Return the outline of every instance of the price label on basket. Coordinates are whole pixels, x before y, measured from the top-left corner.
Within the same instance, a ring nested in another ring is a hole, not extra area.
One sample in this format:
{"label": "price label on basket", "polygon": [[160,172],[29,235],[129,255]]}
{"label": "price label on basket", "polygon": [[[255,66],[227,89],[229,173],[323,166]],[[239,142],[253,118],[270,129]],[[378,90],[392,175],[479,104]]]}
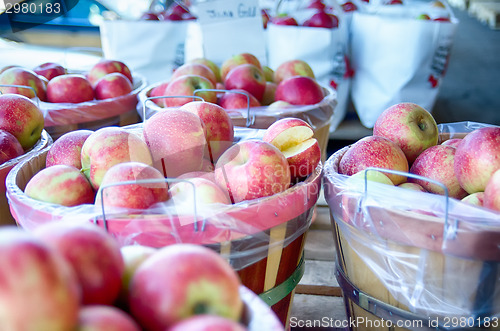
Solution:
{"label": "price label on basket", "polygon": [[217,63],[221,63],[232,55],[243,53],[251,53],[264,63],[266,58],[265,42],[265,38],[260,8],[257,0],[217,0],[201,2],[196,5],[196,12],[202,36],[203,52],[203,56]]}

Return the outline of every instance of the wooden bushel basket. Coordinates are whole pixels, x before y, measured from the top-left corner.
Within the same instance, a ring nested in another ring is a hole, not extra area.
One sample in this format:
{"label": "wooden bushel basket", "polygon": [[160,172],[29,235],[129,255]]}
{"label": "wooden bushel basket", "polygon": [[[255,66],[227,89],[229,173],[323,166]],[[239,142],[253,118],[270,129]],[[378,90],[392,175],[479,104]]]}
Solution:
{"label": "wooden bushel basket", "polygon": [[55,140],[65,133],[81,129],[95,130],[109,126],[124,126],[137,123],[139,119],[136,109],[139,93],[147,84],[146,80],[142,76],[134,75],[134,88],[131,93],[119,97],[103,100],[94,100],[77,104],[65,103],[56,103],[40,102],[39,107],[44,112],[45,128],[52,137]]}
{"label": "wooden bushel basket", "polygon": [[347,176],[337,173],[340,160],[349,146],[332,155],[324,165],[324,192],[329,206],[337,249],[337,268],[336,275],[343,292],[347,315],[353,323],[350,329],[359,330],[394,330],[405,329],[416,330],[500,328],[500,214],[480,207],[471,206],[454,199],[443,196],[398,188],[372,182],[358,186],[347,180]]}
{"label": "wooden bushel basket", "polygon": [[[330,123],[337,114],[335,111],[337,104],[337,93],[331,88],[326,86],[322,86],[325,96],[323,100],[319,103],[314,105],[300,106],[296,106],[292,108],[280,109],[270,109],[266,106],[243,109],[229,109],[227,111],[233,121],[234,126],[261,129],[266,129],[276,121],[282,118],[291,117],[298,118],[303,120],[310,124],[314,132],[314,138],[317,139],[320,146],[324,162],[327,154],[327,146],[329,138]],[[161,84],[160,82],[147,87],[138,94],[139,101],[137,110],[141,117],[148,118],[157,112],[165,109],[148,100],[152,89]]]}
{"label": "wooden bushel basket", "polygon": [[46,130],[43,130],[41,136],[40,140],[28,151],[25,154],[18,157],[10,160],[0,165],[0,225],[15,225],[15,220],[11,215],[6,194],[6,178],[9,172],[14,166],[38,153],[45,148],[52,145],[53,141],[51,137]]}
{"label": "wooden bushel basket", "polygon": [[282,323],[286,326],[294,290],[302,276],[304,265],[302,258],[306,232],[311,222],[314,207],[317,201],[321,187],[322,167],[321,163],[316,169],[304,182],[297,184],[280,194],[227,206],[219,213],[211,214],[210,218],[200,216],[167,214],[164,209],[162,214],[134,215],[121,213],[104,215],[100,206],[90,205],[66,207],[36,201],[26,196],[23,191],[28,181],[39,171],[45,167],[45,161],[48,148],[15,167],[10,173],[7,179],[7,194],[13,216],[24,229],[31,230],[42,224],[52,221],[93,222],[104,228],[119,240],[121,245],[138,244],[159,247],[178,242],[188,242],[206,245],[228,258],[233,268],[237,270],[244,285],[259,295],[271,307]]}

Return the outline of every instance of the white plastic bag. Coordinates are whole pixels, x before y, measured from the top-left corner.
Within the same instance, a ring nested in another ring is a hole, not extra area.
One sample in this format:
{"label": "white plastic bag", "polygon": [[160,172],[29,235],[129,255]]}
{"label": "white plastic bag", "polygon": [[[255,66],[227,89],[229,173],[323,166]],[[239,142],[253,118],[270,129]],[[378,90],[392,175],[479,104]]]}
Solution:
{"label": "white plastic bag", "polygon": [[[388,107],[401,102],[415,102],[431,112],[438,94],[441,81],[445,73],[458,21],[447,8],[433,8],[430,3],[408,2],[403,5],[373,5],[365,6],[353,14],[351,25],[352,37],[351,41],[352,65],[355,73],[352,80],[351,93],[353,103],[361,122],[365,127],[372,128],[379,115]],[[421,13],[429,13],[433,19],[444,12],[450,16],[450,22],[416,19]]]}

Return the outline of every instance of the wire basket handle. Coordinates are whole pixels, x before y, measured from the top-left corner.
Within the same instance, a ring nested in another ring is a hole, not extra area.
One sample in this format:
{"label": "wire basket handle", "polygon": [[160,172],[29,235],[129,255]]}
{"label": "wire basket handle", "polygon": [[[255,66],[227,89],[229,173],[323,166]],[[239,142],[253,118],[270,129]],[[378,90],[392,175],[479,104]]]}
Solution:
{"label": "wire basket handle", "polygon": [[160,96],[150,97],[146,98],[142,106],[143,117],[143,121],[147,120],[146,119],[146,105],[148,101],[152,101],[158,99],[177,98],[192,98],[194,102],[196,98],[197,99],[201,101],[205,101],[204,100],[201,96],[191,95],[192,96],[184,95],[176,95],[174,96]]}
{"label": "wire basket handle", "polygon": [[[0,84],[0,87],[8,87],[23,88],[32,90],[32,91],[34,94],[34,99],[35,97],[37,107],[41,106],[40,105],[39,103],[40,101],[39,97],[38,97],[35,89],[31,86],[20,85],[8,84]],[[3,93],[0,89],[0,94],[4,94]]]}

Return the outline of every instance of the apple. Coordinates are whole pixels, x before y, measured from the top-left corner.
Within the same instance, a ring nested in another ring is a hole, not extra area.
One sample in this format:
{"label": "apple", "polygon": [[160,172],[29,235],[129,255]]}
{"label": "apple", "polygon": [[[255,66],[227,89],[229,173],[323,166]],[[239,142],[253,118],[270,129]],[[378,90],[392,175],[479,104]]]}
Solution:
{"label": "apple", "polygon": [[[95,204],[99,206],[102,204],[106,207],[117,207],[135,209],[146,209],[160,202],[168,201],[169,197],[167,184],[161,172],[149,165],[138,162],[122,162],[114,165],[106,172],[102,180],[99,191],[96,197]],[[142,180],[158,180],[158,182],[152,183],[136,183]],[[115,185],[123,182],[134,182],[133,184]]]}
{"label": "apple", "polygon": [[273,80],[275,83],[279,83],[285,79],[295,76],[303,76],[310,77],[314,79],[315,77],[314,73],[312,69],[307,62],[299,59],[292,60],[286,61],[279,65],[277,69],[275,70]]}
{"label": "apple", "polygon": [[26,86],[26,88],[20,87],[0,86],[0,92],[4,94],[13,93],[22,95],[30,98],[35,98],[35,92],[40,101],[44,101],[47,99],[46,90],[44,83],[36,73],[30,70],[20,67],[12,67],[0,74],[0,85],[13,85]]}
{"label": "apple", "polygon": [[106,171],[114,165],[119,163],[132,161],[141,162],[150,165],[153,163],[151,154],[147,145],[138,135],[119,127],[104,127],[94,132],[87,138],[82,146],[81,157],[82,171],[89,180],[95,190],[98,190]]}
{"label": "apple", "polygon": [[107,59],[102,59],[91,68],[88,73],[87,76],[88,81],[90,82],[92,86],[101,78],[107,74],[116,72],[121,73],[127,77],[133,85],[133,78],[130,70],[126,64],[122,62],[117,60]]}
{"label": "apple", "polygon": [[314,1],[310,1],[306,8],[315,9],[319,11],[324,11],[326,6],[322,0],[312,0]]}
{"label": "apple", "polygon": [[[456,150],[454,147],[443,145],[436,145],[428,148],[419,155],[413,163],[410,169],[411,173],[437,181],[443,184],[448,190],[449,197],[461,199],[467,195],[467,192],[460,186],[454,171],[455,154]],[[443,195],[444,191],[443,187],[428,181],[411,177],[407,180],[410,182],[416,183],[420,185],[429,192]]]}
{"label": "apple", "polygon": [[[169,83],[169,81],[165,81],[167,82],[163,82],[151,89],[149,96],[150,97],[156,97],[163,96],[165,95],[165,91]],[[151,101],[155,103],[157,105],[161,107],[165,106],[164,105],[164,99],[152,99]]]}
{"label": "apple", "polygon": [[293,105],[287,102],[282,100],[272,102],[268,107],[268,110],[272,110],[287,109],[288,109],[294,106]]}
{"label": "apple", "polygon": [[280,150],[284,155],[289,165],[290,171],[292,178],[302,178],[307,176],[313,172],[321,160],[321,150],[318,141],[313,137],[314,133],[313,129],[308,123],[301,119],[295,118],[283,118],[270,125],[266,130],[263,136],[262,140],[271,144]]}
{"label": "apple", "polygon": [[178,77],[185,75],[196,75],[204,77],[210,81],[215,88],[216,82],[217,84],[217,79],[215,75],[212,70],[207,66],[203,64],[199,63],[185,63],[176,69],[173,73],[170,79],[171,81]]}
{"label": "apple", "polygon": [[129,94],[133,91],[133,87],[127,77],[120,73],[111,73],[104,76],[97,81],[94,86],[95,96],[97,100],[101,100],[114,98],[125,95]]}
{"label": "apple", "polygon": [[365,179],[369,181],[394,186],[393,182],[391,180],[386,173],[382,171],[374,170],[366,171],[368,170],[363,170],[356,173],[349,177],[345,184],[360,186],[360,187],[364,187],[364,183]]}
{"label": "apple", "polygon": [[174,13],[166,11],[162,11],[164,12],[160,12],[158,15],[159,20],[164,21],[179,21],[183,20],[183,16],[177,13]]}
{"label": "apple", "polygon": [[277,85],[276,83],[267,81],[262,99],[261,104],[265,106],[269,105],[274,102]]}
{"label": "apple", "polygon": [[441,145],[448,145],[456,148],[461,143],[462,139],[460,138],[452,138],[454,139],[449,139],[441,143]]}
{"label": "apple", "polygon": [[165,177],[177,177],[183,173],[200,170],[206,146],[206,129],[200,117],[186,110],[175,109],[167,111],[159,112],[155,114],[145,122],[143,132],[145,140],[152,154],[154,167],[161,171]]}
{"label": "apple", "polygon": [[0,271],[1,287],[0,304],[2,311],[1,326],[2,330],[42,330],[61,331],[74,330],[77,324],[80,297],[77,280],[69,265],[67,265],[60,254],[50,248],[30,233],[14,226],[3,227],[0,233]]}
{"label": "apple", "polygon": [[250,107],[250,108],[255,107],[260,107],[261,103],[251,94],[241,89],[232,89],[234,90],[229,90],[224,93],[218,100],[218,104],[225,109],[244,109]]}
{"label": "apple", "polygon": [[337,16],[323,11],[318,11],[305,21],[302,25],[308,27],[334,28],[337,28],[339,24],[339,21]]}
{"label": "apple", "polygon": [[157,21],[159,20],[158,15],[155,13],[150,11],[146,11],[148,12],[144,12],[140,17],[139,20]]}
{"label": "apple", "polygon": [[198,315],[188,318],[177,323],[167,330],[166,331],[231,331],[244,331],[249,330],[241,324],[232,320],[218,316],[206,314]]}
{"label": "apple", "polygon": [[381,113],[374,124],[373,131],[373,135],[385,137],[395,142],[404,152],[410,164],[414,162],[418,155],[426,149],[437,144],[439,134],[436,122],[431,114],[423,108],[416,104],[412,103],[398,103],[388,108]]}
{"label": "apple", "polygon": [[0,128],[0,165],[10,160],[20,156],[24,154],[24,150],[23,148],[15,136],[8,132]]}
{"label": "apple", "polygon": [[423,188],[420,184],[410,182],[406,182],[398,185],[397,186],[401,188],[407,189],[414,190],[422,192],[427,192],[427,190]]}
{"label": "apple", "polygon": [[186,179],[186,181],[177,182],[172,185],[169,191],[174,205],[179,214],[184,214],[193,215],[194,210],[194,206],[196,206],[198,212],[202,211],[202,217],[208,217],[207,212],[212,210],[211,204],[222,204],[227,205],[232,204],[226,191],[222,189],[219,185],[210,180],[199,177],[196,178]]}
{"label": "apple", "polygon": [[199,63],[204,65],[210,68],[214,74],[216,78],[216,82],[221,82],[221,75],[219,66],[214,62],[206,58],[196,58],[191,60],[187,63]]}
{"label": "apple", "polygon": [[226,149],[232,145],[234,138],[234,130],[232,120],[225,110],[225,109],[218,105],[213,103],[201,101],[192,101],[180,107],[180,110],[184,110],[192,113],[198,116],[204,124],[206,131],[206,141],[208,145],[211,160],[215,162],[218,158]]}
{"label": "apple", "polygon": [[448,17],[436,17],[438,18],[434,18],[433,21],[444,22],[451,22],[451,19]]}
{"label": "apple", "polygon": [[[339,173],[350,176],[369,167],[373,167],[394,170],[404,172],[408,172],[409,167],[408,162],[401,148],[394,142],[384,137],[376,136],[368,136],[359,140],[352,144],[340,160],[339,167]],[[386,174],[390,178],[394,185],[398,185],[406,181],[406,176],[393,174]]]}
{"label": "apple", "polygon": [[273,82],[274,80],[274,70],[269,67],[264,65],[263,67],[262,65],[262,70],[264,74],[265,78],[267,82]]}
{"label": "apple", "polygon": [[282,100],[294,105],[309,105],[316,104],[322,101],[324,97],[323,91],[320,85],[316,81],[316,80],[310,77],[300,76],[294,76],[281,81],[277,86],[275,94],[275,100]]}
{"label": "apple", "polygon": [[487,183],[484,194],[483,206],[493,210],[500,211],[500,167],[491,176]]}
{"label": "apple", "polygon": [[485,127],[472,131],[466,135],[456,149],[454,170],[461,187],[465,189],[469,194],[485,190],[487,182],[494,172],[500,168],[500,127]]}
{"label": "apple", "polygon": [[91,223],[57,222],[50,222],[38,227],[32,232],[44,243],[60,253],[73,269],[80,285],[82,297],[81,303],[85,305],[94,304],[100,304],[111,305],[118,296],[121,288],[122,277],[124,270],[124,263],[120,251],[120,247],[117,241],[103,229]]}
{"label": "apple", "polygon": [[422,13],[423,14],[418,14],[420,15],[416,16],[416,19],[425,20],[431,20],[430,16],[428,14]]}
{"label": "apple", "polygon": [[344,12],[349,12],[356,11],[358,9],[356,5],[352,2],[351,1],[347,1],[341,5],[342,8]]}
{"label": "apple", "polygon": [[49,81],[47,88],[47,101],[53,103],[79,103],[94,100],[94,91],[90,83],[83,75],[77,74],[64,74],[56,77]]}
{"label": "apple", "polygon": [[202,178],[211,181],[215,183],[216,183],[214,169],[211,171],[197,171],[185,173],[177,177],[177,179],[183,179]]}
{"label": "apple", "polygon": [[278,14],[280,15],[271,18],[271,23],[276,25],[280,25],[297,26],[299,25],[295,18],[290,16],[286,14]]}
{"label": "apple", "polygon": [[94,202],[95,194],[90,184],[85,176],[76,167],[65,165],[55,165],[44,169],[34,175],[27,184],[24,192],[30,198],[41,201],[70,207],[85,204],[91,204]]}
{"label": "apple", "polygon": [[56,63],[50,62],[45,62],[35,67],[33,70],[35,73],[44,77],[49,81],[53,78],[60,75],[66,74],[66,71],[64,67]]}
{"label": "apple", "polygon": [[266,29],[267,29],[268,22],[270,21],[270,17],[269,10],[266,8],[261,8],[261,15],[263,24],[263,28]]}
{"label": "apple", "polygon": [[220,68],[221,74],[221,78],[222,82],[225,82],[227,74],[234,68],[239,65],[244,64],[254,64],[257,68],[261,68],[261,64],[257,57],[252,54],[248,53],[242,53],[240,54],[234,55],[223,62]]}
{"label": "apple", "polygon": [[54,165],[69,165],[81,170],[81,150],[85,141],[94,131],[83,129],[77,130],[68,132],[59,137],[52,145],[47,153],[46,160],[46,166],[47,168]]}
{"label": "apple", "polygon": [[484,204],[484,192],[478,192],[470,194],[461,199],[462,202],[473,205],[479,206],[483,206]]}
{"label": "apple", "polygon": [[140,265],[148,258],[158,250],[155,248],[142,245],[125,245],[120,248],[121,253],[124,263],[124,270],[122,278],[122,285],[119,297],[119,303],[126,306],[128,309],[128,304],[129,288],[131,280],[135,272]]}
{"label": "apple", "polygon": [[390,0],[385,4],[392,5],[402,5],[403,3],[403,1],[401,0]]}
{"label": "apple", "polygon": [[89,305],[81,307],[78,317],[78,326],[77,330],[86,331],[141,331],[140,327],[132,317],[122,310],[114,306],[102,305]]}
{"label": "apple", "polygon": [[266,84],[266,80],[264,74],[260,68],[254,65],[250,64],[242,64],[235,67],[226,75],[225,84],[226,89],[230,90],[237,89],[245,90],[254,96],[257,100],[261,101],[265,91]]}
{"label": "apple", "polygon": [[0,96],[0,128],[14,135],[21,145],[24,150],[28,150],[40,140],[42,131],[44,127],[44,117],[42,111],[36,106],[34,102],[24,96],[16,94],[4,94]]}
{"label": "apple", "polygon": [[132,315],[141,325],[145,330],[165,330],[180,321],[196,314],[209,314],[221,316],[238,322],[242,314],[243,304],[239,293],[240,281],[238,275],[231,267],[228,262],[217,253],[204,246],[189,244],[173,244],[160,249],[141,264],[135,272],[130,285],[130,310]]}
{"label": "apple", "polygon": [[247,140],[236,143],[223,153],[217,162],[215,168],[215,176],[217,184],[224,188],[228,191],[232,202],[236,203],[247,200],[270,196],[285,191],[290,185],[291,179],[290,168],[285,156],[279,149],[267,142],[258,140]]}
{"label": "apple", "polygon": [[[192,96],[196,90],[205,89],[214,89],[214,85],[207,78],[197,75],[182,75],[170,81],[170,82],[165,90],[165,95],[173,97],[163,99],[164,107],[179,107],[189,102],[194,101],[194,98],[179,97],[177,98],[174,96]],[[215,103],[217,102],[217,94],[213,91],[202,92],[196,93],[197,96],[202,97],[204,101]]]}

